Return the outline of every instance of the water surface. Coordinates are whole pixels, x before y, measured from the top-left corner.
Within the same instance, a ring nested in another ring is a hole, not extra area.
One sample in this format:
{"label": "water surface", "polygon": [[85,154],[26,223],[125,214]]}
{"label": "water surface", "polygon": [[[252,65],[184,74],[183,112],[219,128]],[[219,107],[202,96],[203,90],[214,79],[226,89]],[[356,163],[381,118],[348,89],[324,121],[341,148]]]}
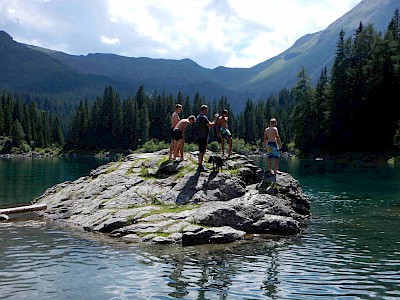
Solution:
{"label": "water surface", "polygon": [[[0,224],[0,299],[119,299],[356,299],[400,299],[400,240],[398,232],[400,224],[400,167],[385,165],[364,165],[288,159],[282,161],[281,169],[290,172],[300,183],[303,189],[310,198],[313,216],[311,223],[300,236],[289,238],[259,238],[226,245],[213,245],[192,247],[170,246],[131,246],[111,243],[101,235],[85,233],[61,227],[34,216],[14,218],[11,222]],[[29,169],[24,161],[21,167],[26,171],[14,170],[20,166],[17,161],[1,161],[0,174],[7,169],[14,182],[13,188],[3,186],[9,180],[0,177],[0,204],[4,206],[12,201],[21,204],[39,195],[50,185],[87,174],[90,168],[78,172],[74,162],[66,162],[61,171],[53,170],[52,176],[40,178],[44,168],[57,169],[57,163],[51,162],[42,163]],[[265,157],[254,157],[255,161],[262,167],[266,166]]]}

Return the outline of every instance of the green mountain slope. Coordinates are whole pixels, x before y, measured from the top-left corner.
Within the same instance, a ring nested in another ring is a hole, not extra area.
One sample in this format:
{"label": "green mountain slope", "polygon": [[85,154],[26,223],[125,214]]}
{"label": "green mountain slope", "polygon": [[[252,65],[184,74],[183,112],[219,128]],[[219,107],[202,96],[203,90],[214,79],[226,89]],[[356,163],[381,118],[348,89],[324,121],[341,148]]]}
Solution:
{"label": "green mountain slope", "polygon": [[46,55],[30,49],[23,44],[15,43],[7,33],[0,31],[0,87],[5,88],[20,88],[24,85],[42,80],[46,78],[48,74],[61,72],[65,72],[67,69],[61,62]]}
{"label": "green mountain slope", "polygon": [[284,87],[290,87],[294,86],[297,80],[296,76],[303,65],[307,69],[308,75],[312,78],[314,82],[318,79],[323,68],[327,67],[329,70],[333,62],[337,42],[339,38],[339,33],[343,29],[348,37],[352,35],[358,27],[360,22],[364,24],[372,23],[378,31],[385,31],[396,8],[400,6],[400,0],[364,0],[358,5],[324,30],[316,33],[307,35],[299,39],[294,45],[284,52],[273,58],[251,68],[252,73],[245,82],[230,87],[239,90],[250,90],[256,94],[263,95],[278,91]]}
{"label": "green mountain slope", "polygon": [[0,90],[6,90],[40,94],[65,98],[74,99],[81,97],[97,96],[103,92],[105,86],[112,84],[118,87],[123,87],[124,83],[111,78],[95,74],[83,74],[74,70],[59,60],[48,55],[48,53],[54,51],[42,49],[42,51],[37,51],[23,44],[15,42],[6,32],[0,30]]}
{"label": "green mountain slope", "polygon": [[113,54],[90,54],[83,56],[70,55],[65,53],[28,45],[29,48],[46,54],[81,74],[92,75],[96,75],[112,79],[125,85],[123,89],[116,87],[117,90],[123,95],[133,94],[140,85],[144,85],[147,91],[151,92],[155,90],[176,94],[181,91],[186,95],[193,97],[197,91],[209,100],[218,99],[223,96],[228,97],[236,110],[241,110],[243,99],[247,99],[250,95],[246,94],[239,90],[234,91],[225,88],[223,79],[221,80],[214,74],[212,70],[202,67],[190,59],[176,60],[162,59],[138,58],[126,57]]}

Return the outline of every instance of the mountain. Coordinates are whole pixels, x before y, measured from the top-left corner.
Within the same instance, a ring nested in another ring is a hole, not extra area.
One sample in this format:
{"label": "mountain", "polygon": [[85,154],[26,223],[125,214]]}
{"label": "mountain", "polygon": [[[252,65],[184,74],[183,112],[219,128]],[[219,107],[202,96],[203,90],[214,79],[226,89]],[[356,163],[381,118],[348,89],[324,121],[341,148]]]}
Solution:
{"label": "mountain", "polygon": [[395,11],[400,5],[400,0],[364,0],[343,16],[330,25],[324,30],[313,34],[309,34],[302,37],[291,47],[279,55],[268,60],[253,67],[247,73],[250,75],[242,82],[228,87],[235,90],[247,90],[251,91],[257,95],[266,95],[276,92],[285,87],[291,87],[295,85],[297,80],[296,76],[303,65],[307,71],[308,75],[312,78],[313,82],[317,81],[323,68],[327,67],[328,71],[332,65],[335,53],[336,45],[339,39],[339,33],[343,29],[347,37],[351,37],[361,22],[365,25],[371,23],[377,31],[385,31]]}
{"label": "mountain", "polygon": [[71,69],[83,74],[94,74],[114,79],[118,82],[122,82],[136,88],[143,84],[147,91],[165,91],[176,94],[181,90],[186,95],[193,97],[197,91],[208,100],[218,99],[223,96],[227,97],[234,107],[241,109],[243,100],[253,96],[249,93],[245,93],[238,90],[230,90],[224,87],[226,81],[225,77],[241,78],[240,73],[242,69],[236,69],[225,76],[219,76],[218,71],[216,71],[202,67],[190,59],[177,60],[167,59],[152,59],[143,57],[139,58],[127,57],[111,54],[103,54],[97,53],[84,56],[69,55],[65,53],[42,48],[30,45],[26,45],[31,49],[44,53],[57,60],[60,61]]}
{"label": "mountain", "polygon": [[[104,76],[100,76],[96,74],[84,74],[73,69],[61,61],[50,56],[44,51],[37,51],[31,48],[26,45],[15,42],[6,32],[0,30],[0,90],[7,90],[32,93],[55,96],[63,95],[64,98],[71,98],[92,96],[96,96],[103,92],[105,86],[112,84],[122,88],[125,84]],[[52,52],[48,49],[47,52]]]}
{"label": "mountain", "polygon": [[213,69],[203,68],[190,59],[176,60],[125,57],[113,54],[90,54],[83,56],[78,56],[15,42],[7,33],[0,31],[0,88],[68,97],[79,98],[96,96],[102,93],[106,85],[113,85],[122,96],[133,95],[142,83],[148,92],[156,90],[176,94],[179,90],[192,98],[197,91],[209,101],[225,96],[229,99],[234,110],[240,111],[248,97],[255,100],[277,92],[283,88],[291,88],[296,84],[298,71],[304,66],[314,82],[318,79],[322,69],[332,65],[339,33],[343,28],[347,37],[353,34],[360,22],[365,24],[372,23],[377,30],[384,31],[399,4],[399,0],[363,0],[354,8],[322,31],[301,37],[294,45],[282,53],[268,60],[250,68],[232,68],[220,67]]}

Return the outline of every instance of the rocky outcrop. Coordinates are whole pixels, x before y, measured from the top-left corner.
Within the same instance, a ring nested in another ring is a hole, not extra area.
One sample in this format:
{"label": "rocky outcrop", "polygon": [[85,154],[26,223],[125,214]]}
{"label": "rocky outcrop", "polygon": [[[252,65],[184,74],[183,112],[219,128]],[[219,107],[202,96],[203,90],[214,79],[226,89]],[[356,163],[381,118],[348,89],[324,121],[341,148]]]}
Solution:
{"label": "rocky outcrop", "polygon": [[149,242],[161,244],[180,243],[187,245],[210,243],[226,243],[241,239],[247,234],[255,233],[262,234],[291,235],[299,233],[310,217],[310,206],[298,183],[291,175],[284,173],[278,175],[266,174],[243,155],[234,155],[225,161],[222,172],[196,172],[197,153],[187,154],[188,161],[169,161],[165,150],[156,153],[146,154],[131,154],[122,161],[110,163],[91,171],[90,175],[71,182],[64,182],[49,189],[34,202],[47,204],[48,209],[42,213],[45,217],[79,227],[85,230],[102,232],[116,239],[121,239],[127,242]]}

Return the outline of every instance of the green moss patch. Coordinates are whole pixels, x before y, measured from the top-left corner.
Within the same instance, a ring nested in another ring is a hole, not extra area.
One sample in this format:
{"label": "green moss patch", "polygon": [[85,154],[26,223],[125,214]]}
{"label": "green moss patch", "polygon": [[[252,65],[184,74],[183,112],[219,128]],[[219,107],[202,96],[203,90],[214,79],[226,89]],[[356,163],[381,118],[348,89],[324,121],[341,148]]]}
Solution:
{"label": "green moss patch", "polygon": [[171,205],[161,204],[156,206],[160,208],[144,215],[143,216],[142,218],[146,218],[146,217],[158,214],[175,213],[173,214],[179,213],[184,211],[196,209],[200,207],[200,205]]}

